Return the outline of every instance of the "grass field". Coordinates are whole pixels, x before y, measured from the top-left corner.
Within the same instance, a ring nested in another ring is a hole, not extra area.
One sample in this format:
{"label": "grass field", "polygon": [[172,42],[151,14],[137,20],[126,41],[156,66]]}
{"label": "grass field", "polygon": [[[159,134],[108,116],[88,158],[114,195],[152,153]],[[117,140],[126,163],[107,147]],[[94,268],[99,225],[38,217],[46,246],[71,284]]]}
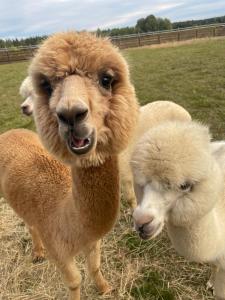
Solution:
{"label": "grass field", "polygon": [[[140,299],[161,300],[188,300],[213,299],[211,293],[206,291],[205,286],[209,273],[209,266],[189,263],[177,255],[171,246],[165,232],[153,241],[141,241],[132,229],[132,219],[124,198],[122,204],[120,217],[114,230],[103,240],[103,253],[102,257],[104,273],[115,288],[111,295],[103,297],[98,295],[94,287],[84,273],[83,258],[78,259],[84,280],[82,286],[82,299],[99,299],[122,300]],[[214,138],[225,138],[225,39],[209,39],[182,45],[154,48],[142,48],[125,50],[124,53],[131,67],[131,75],[141,104],[160,99],[171,100],[183,105],[192,115],[196,119],[210,125]],[[35,299],[39,300],[56,299],[66,299],[67,292],[58,273],[50,262],[33,265],[31,261],[31,241],[22,222],[13,213],[2,198],[0,205],[0,300],[7,300]],[[19,108],[21,100],[18,94],[18,89],[21,81],[26,74],[27,63],[17,63],[8,65],[0,65],[0,132],[13,128],[19,127],[34,128],[32,120],[21,115]]]}

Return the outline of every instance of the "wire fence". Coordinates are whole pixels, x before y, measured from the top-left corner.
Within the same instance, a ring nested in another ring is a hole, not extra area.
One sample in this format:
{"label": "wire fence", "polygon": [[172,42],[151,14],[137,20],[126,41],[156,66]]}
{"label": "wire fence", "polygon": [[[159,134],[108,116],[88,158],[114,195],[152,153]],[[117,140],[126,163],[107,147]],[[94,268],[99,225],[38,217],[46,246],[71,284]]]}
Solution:
{"label": "wire fence", "polygon": [[[112,43],[121,49],[151,45],[166,43],[171,42],[177,42],[201,38],[214,37],[225,36],[225,23],[218,24],[206,25],[195,27],[191,27],[179,29],[169,30],[154,32],[142,33],[127,35],[111,37]],[[28,60],[33,57],[34,53],[38,48],[38,46],[31,46],[24,47],[10,48],[0,48],[0,63],[9,63],[19,61]]]}

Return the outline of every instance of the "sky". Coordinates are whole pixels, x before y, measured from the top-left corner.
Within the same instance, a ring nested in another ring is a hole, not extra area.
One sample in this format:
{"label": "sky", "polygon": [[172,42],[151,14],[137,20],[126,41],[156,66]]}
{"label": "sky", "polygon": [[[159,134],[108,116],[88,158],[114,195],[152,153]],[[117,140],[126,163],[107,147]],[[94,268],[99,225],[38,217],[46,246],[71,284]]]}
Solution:
{"label": "sky", "polygon": [[225,15],[225,0],[131,0],[61,0],[0,0],[0,7],[1,11],[0,18],[0,38],[20,38],[41,35],[47,35],[59,31],[72,30],[70,29],[81,30],[94,30],[98,28],[103,29],[116,27],[135,26],[137,19],[153,14],[157,17],[169,18],[172,22],[184,20],[201,19]]}

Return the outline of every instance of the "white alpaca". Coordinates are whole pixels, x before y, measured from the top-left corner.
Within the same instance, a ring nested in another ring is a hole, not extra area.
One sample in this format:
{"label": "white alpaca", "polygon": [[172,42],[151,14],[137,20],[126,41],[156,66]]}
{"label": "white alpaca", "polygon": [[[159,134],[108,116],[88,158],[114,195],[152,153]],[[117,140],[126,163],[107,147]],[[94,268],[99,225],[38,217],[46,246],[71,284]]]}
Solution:
{"label": "white alpaca", "polygon": [[152,238],[159,234],[166,222],[170,239],[177,252],[192,261],[209,263],[217,267],[210,278],[214,281],[216,299],[225,299],[225,193],[224,189],[225,177],[225,143],[211,143],[208,128],[194,122],[167,122],[148,131],[136,145],[132,158],[136,194],[138,199],[138,205],[133,214],[136,228],[140,236],[144,239]]}
{"label": "white alpaca", "polygon": [[28,116],[31,116],[33,113],[33,103],[35,95],[34,89],[33,88],[32,81],[30,76],[27,76],[23,81],[20,87],[19,94],[25,99],[21,105],[21,107],[22,113]]}
{"label": "white alpaca", "polygon": [[189,113],[185,109],[179,105],[173,102],[169,101],[156,101],[140,107],[140,111],[138,125],[136,133],[133,139],[130,143],[127,149],[120,155],[119,160],[120,169],[123,188],[124,197],[128,202],[132,208],[136,207],[136,199],[133,186],[133,177],[130,165],[131,154],[137,142],[145,133],[145,132],[164,121],[176,120],[181,121],[191,121],[191,117]]}

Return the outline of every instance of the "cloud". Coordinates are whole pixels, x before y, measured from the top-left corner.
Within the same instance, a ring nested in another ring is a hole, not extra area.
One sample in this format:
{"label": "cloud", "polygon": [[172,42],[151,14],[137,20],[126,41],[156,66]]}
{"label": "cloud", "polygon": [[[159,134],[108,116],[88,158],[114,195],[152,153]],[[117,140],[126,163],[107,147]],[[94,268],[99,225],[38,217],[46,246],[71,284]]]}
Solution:
{"label": "cloud", "polygon": [[139,18],[145,17],[150,14],[154,14],[158,17],[167,17],[173,21],[220,16],[221,12],[225,11],[225,0],[219,0],[214,1],[208,0],[154,0],[106,0],[49,0],[29,1],[31,0],[10,1],[0,0],[1,13],[0,24],[0,36],[5,38],[11,36],[17,37],[39,35],[49,34],[56,31],[60,31],[70,29],[83,30],[81,29],[94,30],[97,28],[107,28],[129,26],[134,26]]}
{"label": "cloud", "polygon": [[100,24],[96,27],[96,26],[90,29],[94,30],[99,27],[104,28],[108,28],[119,25],[130,23],[130,21],[134,21],[134,26],[135,24],[137,19],[142,17],[146,17],[146,10],[149,9],[150,12],[151,10],[151,14],[156,14],[163,11],[164,10],[173,8],[179,6],[183,4],[184,3],[181,2],[177,3],[165,3],[153,5],[148,8],[146,6],[144,6],[138,10],[119,16],[115,19],[106,23]]}

